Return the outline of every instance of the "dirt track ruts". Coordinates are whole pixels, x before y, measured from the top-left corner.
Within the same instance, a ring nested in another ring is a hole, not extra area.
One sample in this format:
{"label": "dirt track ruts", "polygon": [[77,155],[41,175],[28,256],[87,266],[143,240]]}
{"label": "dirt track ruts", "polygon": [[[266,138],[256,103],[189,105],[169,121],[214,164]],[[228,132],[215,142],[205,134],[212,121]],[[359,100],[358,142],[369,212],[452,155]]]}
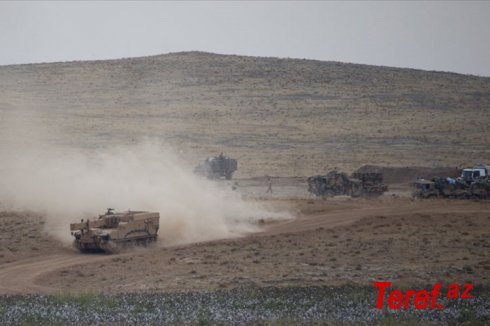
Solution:
{"label": "dirt track ruts", "polygon": [[409,213],[423,213],[427,214],[441,212],[449,213],[468,212],[469,207],[467,202],[452,202],[451,206],[441,207],[438,205],[434,206],[434,201],[422,201],[412,202],[408,200],[404,202],[395,201],[391,203],[385,202],[379,206],[374,203],[369,203],[370,206],[353,207],[348,209],[344,208],[333,212],[320,212],[308,214],[301,214],[297,218],[270,226],[261,234],[277,234],[297,232],[312,230],[320,227],[327,228],[331,228],[351,224],[363,218],[380,215],[387,216],[392,216],[401,215]]}
{"label": "dirt track ruts", "polygon": [[36,278],[42,274],[51,272],[61,268],[78,264],[91,263],[110,258],[110,256],[97,255],[97,256],[80,254],[67,252],[67,253],[28,259],[6,264],[0,267],[0,293],[5,294],[38,293],[52,293],[58,291],[58,289],[49,287],[36,283]]}
{"label": "dirt track ruts", "polygon": [[[365,218],[380,216],[391,217],[416,213],[430,214],[435,213],[469,213],[484,210],[488,203],[475,203],[462,201],[458,202],[432,201],[423,201],[395,200],[388,199],[379,202],[371,201],[353,201],[325,202],[326,207],[316,207],[307,201],[301,201],[302,209],[295,219],[272,224],[266,227],[263,232],[247,235],[253,237],[297,233],[321,228],[328,229],[348,225]],[[88,264],[92,265],[96,262],[113,259],[115,255],[88,255],[66,250],[60,253],[44,255],[0,265],[0,294],[51,293],[69,290],[65,287],[48,286],[41,283],[42,276],[59,270],[78,265]],[[133,251],[117,256],[133,256]],[[83,282],[84,278],[80,277],[79,282]],[[225,241],[236,241],[231,238]]]}

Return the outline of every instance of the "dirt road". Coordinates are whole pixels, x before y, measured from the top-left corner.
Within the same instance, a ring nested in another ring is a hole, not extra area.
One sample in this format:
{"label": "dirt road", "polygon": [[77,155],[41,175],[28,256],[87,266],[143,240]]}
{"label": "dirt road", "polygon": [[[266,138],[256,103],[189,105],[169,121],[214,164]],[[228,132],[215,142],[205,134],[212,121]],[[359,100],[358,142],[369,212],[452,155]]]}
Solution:
{"label": "dirt road", "polygon": [[323,204],[321,209],[313,208],[319,205],[313,200],[298,202],[298,205],[314,206],[311,209],[302,207],[303,213],[298,214],[297,218],[290,220],[277,223],[269,226],[264,230],[263,234],[280,234],[313,230],[321,227],[325,229],[348,225],[365,218],[380,216],[388,216],[392,217],[419,213],[430,214],[439,213],[443,211],[448,214],[467,213],[471,210],[471,204],[461,202],[450,202],[445,208],[442,201],[423,201],[425,200],[412,201],[408,199],[397,199],[393,200],[388,198],[383,200],[352,200],[348,198],[342,198]]}
{"label": "dirt road", "polygon": [[[382,200],[354,200],[342,198],[333,200],[271,200],[269,204],[286,208],[294,212],[297,217],[292,220],[265,225],[263,231],[238,238],[172,247],[154,247],[147,250],[137,250],[118,255],[85,255],[65,249],[52,250],[44,249],[34,257],[24,258],[0,265],[0,294],[37,293],[53,293],[67,291],[124,292],[152,291],[163,292],[225,288],[240,286],[255,286],[326,285],[350,283],[366,284],[375,279],[394,279],[406,282],[429,282],[433,280],[474,280],[478,283],[488,283],[490,264],[487,250],[490,245],[490,203],[484,202],[438,200],[416,201],[400,198],[386,198]],[[24,248],[34,245],[23,243]]]}
{"label": "dirt road", "polygon": [[108,255],[84,255],[68,252],[64,254],[51,255],[18,261],[0,266],[0,293],[5,294],[38,293],[53,293],[60,290],[57,288],[43,285],[43,284],[35,281],[41,275],[51,273],[56,270],[75,265],[87,263],[93,263],[108,259]]}

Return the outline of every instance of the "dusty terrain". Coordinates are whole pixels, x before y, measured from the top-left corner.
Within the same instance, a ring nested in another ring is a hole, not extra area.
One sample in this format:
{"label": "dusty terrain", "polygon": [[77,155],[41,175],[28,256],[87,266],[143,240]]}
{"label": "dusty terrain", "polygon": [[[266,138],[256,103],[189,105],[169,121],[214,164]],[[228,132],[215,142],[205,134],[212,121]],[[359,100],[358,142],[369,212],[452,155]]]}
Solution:
{"label": "dusty terrain", "polygon": [[2,248],[0,271],[0,293],[53,293],[79,291],[112,293],[127,292],[158,292],[223,289],[238,287],[299,286],[339,285],[344,284],[370,285],[374,280],[392,280],[405,285],[439,282],[473,282],[479,285],[489,285],[490,263],[488,252],[490,245],[490,201],[414,200],[404,197],[385,196],[375,200],[342,198],[328,200],[316,199],[258,199],[272,206],[294,212],[296,219],[264,225],[261,232],[237,238],[181,246],[167,247],[163,238],[158,245],[146,249],[138,248],[119,255],[93,255],[81,254],[54,242],[42,234],[30,238],[25,232],[38,227],[42,218],[25,214],[2,212],[4,233],[19,241],[9,241],[9,245]]}
{"label": "dusty terrain", "polygon": [[[109,148],[115,145],[138,142],[145,137],[161,139],[175,147],[191,166],[210,154],[223,152],[239,159],[240,168],[236,177],[277,176],[305,176],[325,172],[336,167],[350,172],[366,164],[389,166],[446,166],[453,167],[490,161],[490,78],[438,72],[307,60],[231,56],[197,52],[188,52],[149,57],[116,60],[22,65],[0,67],[0,146],[28,146],[32,138],[45,139],[54,144],[88,149]],[[12,130],[23,130],[11,137]]]}
{"label": "dusty terrain", "polygon": [[[232,182],[220,181],[219,186],[235,189],[245,202],[258,203],[275,211],[288,212],[292,218],[273,222],[258,221],[259,232],[207,242],[170,246],[162,236],[154,247],[133,249],[118,255],[81,254],[46,232],[47,215],[41,212],[10,209],[8,201],[0,197],[0,299],[12,304],[8,311],[0,307],[0,321],[8,322],[17,318],[26,294],[106,293],[122,301],[129,291],[135,296],[156,293],[166,298],[185,292],[221,299],[250,290],[264,297],[296,293],[308,304],[335,302],[321,297],[331,287],[354,297],[367,315],[356,315],[351,307],[335,321],[379,320],[381,313],[355,291],[371,295],[373,280],[393,281],[402,287],[423,286],[437,282],[472,282],[488,294],[490,278],[490,202],[466,200],[411,200],[409,184],[417,177],[457,176],[458,168],[490,160],[490,78],[438,72],[306,60],[228,56],[191,52],[132,59],[9,66],[0,67],[0,172],[8,176],[4,162],[21,162],[32,147],[48,155],[53,147],[60,163],[72,153],[100,153],[115,146],[138,144],[147,137],[171,145],[189,172],[200,159],[222,152],[239,160],[239,168]],[[382,171],[391,190],[379,198],[370,200],[341,197],[326,200],[315,198],[306,191],[306,176],[326,173],[333,168],[348,171]],[[477,320],[488,320],[488,297],[470,302]],[[64,165],[49,169],[35,163],[26,166],[48,174],[47,178],[36,179],[49,185],[51,173]],[[248,315],[268,308],[247,292],[246,299],[255,302]],[[273,194],[265,194],[265,175],[273,175]],[[453,317],[471,320],[464,312],[464,305],[454,310]],[[329,310],[319,308],[319,319],[305,319],[324,322]],[[192,310],[194,297],[190,296],[183,312]],[[49,319],[34,319],[31,323],[56,322]],[[118,305],[120,320],[126,320],[123,309]],[[7,191],[9,200],[23,198]],[[29,193],[29,180],[22,180],[28,187],[18,187]],[[116,305],[108,304],[108,317]],[[95,186],[87,182],[87,194]],[[58,308],[65,312],[64,298]],[[77,323],[65,316],[62,322]],[[429,312],[441,320],[445,315]],[[43,308],[45,296],[38,297]],[[287,316],[288,306],[280,306]],[[87,301],[99,302],[100,296]],[[54,192],[63,200],[63,192]],[[10,183],[2,189],[15,188]]]}

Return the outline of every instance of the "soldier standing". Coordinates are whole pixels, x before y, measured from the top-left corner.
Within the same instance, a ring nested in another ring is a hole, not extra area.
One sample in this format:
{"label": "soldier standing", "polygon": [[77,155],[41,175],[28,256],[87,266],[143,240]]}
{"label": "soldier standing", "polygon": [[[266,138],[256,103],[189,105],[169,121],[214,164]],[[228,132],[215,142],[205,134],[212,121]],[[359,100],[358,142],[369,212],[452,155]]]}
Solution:
{"label": "soldier standing", "polygon": [[272,186],[272,178],[269,176],[268,175],[267,182],[267,188],[268,186],[266,193],[273,193]]}

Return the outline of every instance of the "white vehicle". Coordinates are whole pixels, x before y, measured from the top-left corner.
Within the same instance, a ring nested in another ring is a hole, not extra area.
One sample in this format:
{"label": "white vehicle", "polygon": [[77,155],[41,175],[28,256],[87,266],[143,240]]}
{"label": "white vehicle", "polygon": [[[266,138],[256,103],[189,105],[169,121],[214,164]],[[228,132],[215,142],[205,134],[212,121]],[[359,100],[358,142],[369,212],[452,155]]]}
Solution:
{"label": "white vehicle", "polygon": [[481,165],[478,165],[473,168],[469,168],[463,169],[461,176],[462,179],[467,182],[471,182],[476,180],[476,179],[489,177],[488,176],[490,171],[490,166],[483,164],[479,164]]}

